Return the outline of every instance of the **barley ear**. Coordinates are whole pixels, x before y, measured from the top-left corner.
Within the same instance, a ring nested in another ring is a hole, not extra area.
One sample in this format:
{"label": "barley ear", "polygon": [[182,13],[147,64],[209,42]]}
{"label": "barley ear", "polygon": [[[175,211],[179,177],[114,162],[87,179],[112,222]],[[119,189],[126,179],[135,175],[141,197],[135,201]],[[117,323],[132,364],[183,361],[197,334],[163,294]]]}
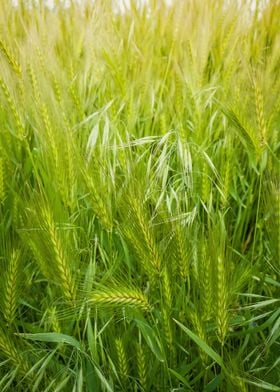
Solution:
{"label": "barley ear", "polygon": [[115,289],[111,289],[97,290],[92,293],[89,298],[89,303],[98,306],[109,306],[113,307],[120,306],[128,306],[134,308],[138,308],[146,311],[150,309],[150,306],[146,297],[146,296],[139,291],[134,289],[121,288]]}
{"label": "barley ear", "polygon": [[117,359],[119,374],[121,382],[123,385],[127,385],[128,380],[129,370],[128,362],[124,346],[123,341],[121,338],[117,338],[116,340],[115,338],[115,348],[116,346]]}
{"label": "barley ear", "polygon": [[141,344],[138,344],[137,347],[137,363],[138,377],[140,385],[143,391],[146,391],[147,385],[147,361],[144,350]]}
{"label": "barley ear", "polygon": [[[207,336],[204,327],[203,323],[200,316],[198,315],[196,311],[192,311],[194,312],[191,312],[191,320],[195,331],[198,337],[203,341],[207,343]],[[207,365],[209,362],[209,357],[205,352],[205,351],[200,348],[198,348],[200,357],[204,366],[208,366]]]}
{"label": "barley ear", "polygon": [[4,317],[8,324],[8,326],[12,324],[16,316],[16,312],[18,303],[19,277],[20,263],[20,254],[19,250],[13,250],[8,262],[8,268],[5,274],[3,296],[3,313]]}
{"label": "barley ear", "polygon": [[267,134],[266,124],[264,116],[264,108],[263,95],[260,86],[259,79],[258,81],[256,77],[254,81],[255,97],[255,102],[256,110],[257,122],[259,130],[259,138],[260,146],[262,147],[266,144]]}
{"label": "barley ear", "polygon": [[225,339],[228,329],[228,299],[227,282],[224,261],[222,256],[218,256],[216,269],[217,275],[217,289],[216,293],[217,303],[217,319],[218,337],[221,344],[224,345]]}
{"label": "barley ear", "polygon": [[202,317],[204,321],[209,320],[213,313],[213,290],[212,283],[213,277],[212,258],[208,254],[207,250],[207,246],[204,242],[201,246],[202,246],[202,250],[200,255],[201,259],[201,277],[202,305]]}
{"label": "barley ear", "polygon": [[3,54],[7,60],[9,64],[18,77],[22,77],[22,73],[20,65],[15,58],[11,52],[8,48],[4,41],[2,37],[0,37],[0,50]]}
{"label": "barley ear", "polygon": [[49,211],[46,209],[42,211],[45,219],[45,227],[49,235],[50,240],[55,258],[55,267],[58,273],[57,278],[59,279],[63,293],[66,299],[69,303],[73,303],[75,300],[75,286],[74,279],[67,260],[65,254],[59,234],[51,215]]}
{"label": "barley ear", "polygon": [[0,204],[4,201],[5,195],[5,190],[4,167],[4,160],[2,156],[1,157],[2,153],[0,148]]}
{"label": "barley ear", "polygon": [[18,350],[12,341],[11,337],[6,333],[4,331],[1,327],[0,330],[0,351],[6,358],[10,360],[13,365],[14,366],[18,368],[21,375],[23,376],[27,373],[30,368],[29,364],[28,363],[23,357],[21,351]]}

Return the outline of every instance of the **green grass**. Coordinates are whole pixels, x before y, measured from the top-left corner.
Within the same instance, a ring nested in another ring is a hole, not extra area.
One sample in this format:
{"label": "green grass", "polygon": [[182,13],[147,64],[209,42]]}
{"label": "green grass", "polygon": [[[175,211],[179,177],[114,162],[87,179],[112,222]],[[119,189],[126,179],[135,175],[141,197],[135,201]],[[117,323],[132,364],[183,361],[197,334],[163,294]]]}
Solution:
{"label": "green grass", "polygon": [[215,392],[280,391],[280,186],[279,138],[280,116],[280,1],[258,2],[255,12],[246,2],[211,0],[174,1],[172,7],[159,0],[149,2],[149,7],[138,8],[133,5],[124,13],[113,13],[110,2],[100,0],[83,7],[72,4],[69,8],[57,7],[54,12],[45,7],[12,7],[7,0],[0,4],[0,246],[0,390],[25,392],[172,391]]}

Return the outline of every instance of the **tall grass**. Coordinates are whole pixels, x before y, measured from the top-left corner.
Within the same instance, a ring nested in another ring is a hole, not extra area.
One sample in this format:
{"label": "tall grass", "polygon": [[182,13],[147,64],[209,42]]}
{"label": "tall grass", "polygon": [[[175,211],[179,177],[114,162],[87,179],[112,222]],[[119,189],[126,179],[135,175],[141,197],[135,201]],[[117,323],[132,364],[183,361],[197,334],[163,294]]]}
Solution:
{"label": "tall grass", "polygon": [[150,1],[139,7],[134,3],[121,13],[110,1],[99,1],[63,7],[57,1],[54,10],[40,5],[26,6],[21,1],[16,8],[8,1],[0,2],[0,245],[0,391],[206,391],[280,391],[280,264],[279,136],[280,116],[280,4],[278,0],[257,3],[255,11],[248,2],[212,0],[196,1]]}

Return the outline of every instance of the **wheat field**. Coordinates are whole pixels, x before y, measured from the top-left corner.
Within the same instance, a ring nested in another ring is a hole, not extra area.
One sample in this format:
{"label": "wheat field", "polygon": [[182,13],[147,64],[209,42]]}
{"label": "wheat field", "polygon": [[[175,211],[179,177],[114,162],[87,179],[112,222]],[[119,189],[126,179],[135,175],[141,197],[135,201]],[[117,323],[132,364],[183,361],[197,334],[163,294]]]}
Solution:
{"label": "wheat field", "polygon": [[42,2],[19,1],[17,7],[7,0],[0,2],[0,377],[0,392],[76,392],[151,391],[236,392],[280,391],[280,76],[280,0],[258,1],[253,9],[251,1],[219,0],[151,0],[141,4],[134,0],[121,12],[111,0],[98,0],[63,6],[57,0],[51,9]]}

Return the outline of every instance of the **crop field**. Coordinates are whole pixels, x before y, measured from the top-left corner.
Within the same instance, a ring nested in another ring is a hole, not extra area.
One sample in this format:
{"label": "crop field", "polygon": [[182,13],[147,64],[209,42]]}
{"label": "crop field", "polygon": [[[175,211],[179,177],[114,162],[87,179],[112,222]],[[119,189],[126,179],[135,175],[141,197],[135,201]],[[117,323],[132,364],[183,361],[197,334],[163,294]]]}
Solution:
{"label": "crop field", "polygon": [[127,2],[121,8],[112,0],[85,1],[79,5],[73,1],[63,5],[57,0],[52,7],[41,2],[0,1],[0,392],[165,392],[239,392],[280,391],[280,16],[280,1],[190,0]]}

